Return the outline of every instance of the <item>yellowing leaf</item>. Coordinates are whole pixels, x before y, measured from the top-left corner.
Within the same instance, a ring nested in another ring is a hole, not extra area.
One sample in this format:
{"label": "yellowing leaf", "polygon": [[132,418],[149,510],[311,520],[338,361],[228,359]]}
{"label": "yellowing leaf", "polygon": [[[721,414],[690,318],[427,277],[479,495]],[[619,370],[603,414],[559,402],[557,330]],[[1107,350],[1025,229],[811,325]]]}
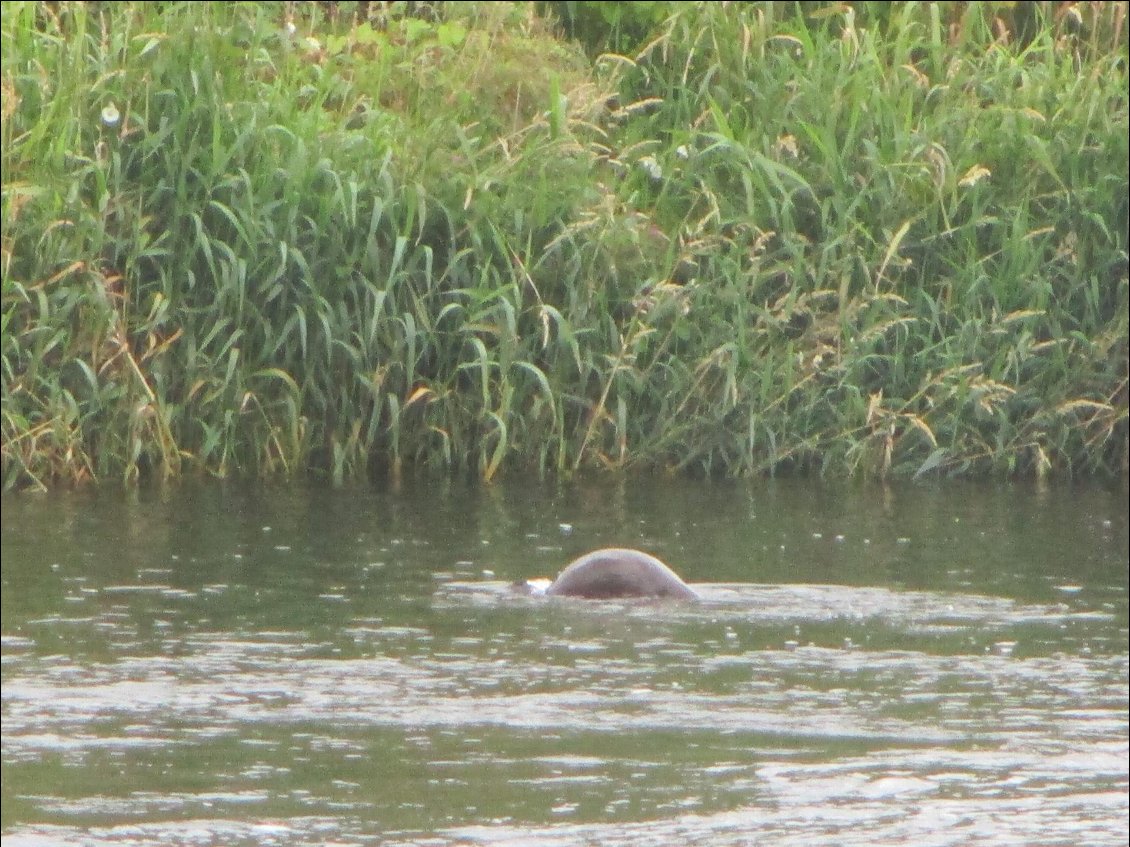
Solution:
{"label": "yellowing leaf", "polygon": [[992,171],[980,165],[975,165],[966,172],[959,181],[959,186],[964,187],[970,187],[974,185],[982,179],[990,176]]}

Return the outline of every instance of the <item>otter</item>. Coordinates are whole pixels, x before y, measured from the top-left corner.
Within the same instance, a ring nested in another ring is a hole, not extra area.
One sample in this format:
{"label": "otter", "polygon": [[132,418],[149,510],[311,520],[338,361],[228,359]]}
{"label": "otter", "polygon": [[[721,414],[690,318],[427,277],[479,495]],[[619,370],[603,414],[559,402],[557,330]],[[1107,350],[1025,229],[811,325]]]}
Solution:
{"label": "otter", "polygon": [[608,548],[594,551],[575,559],[550,583],[545,580],[518,581],[514,587],[529,593],[589,599],[636,598],[668,598],[684,600],[696,600],[700,597],[670,568],[657,558],[638,550],[622,548]]}

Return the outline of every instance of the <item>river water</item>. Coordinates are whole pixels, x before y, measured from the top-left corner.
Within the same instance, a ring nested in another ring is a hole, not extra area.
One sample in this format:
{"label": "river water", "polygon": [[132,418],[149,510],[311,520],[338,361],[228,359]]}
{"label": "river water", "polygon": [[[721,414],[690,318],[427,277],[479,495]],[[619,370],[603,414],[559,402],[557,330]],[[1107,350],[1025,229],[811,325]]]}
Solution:
{"label": "river water", "polygon": [[[4,845],[747,845],[1126,845],[1128,838],[1128,532],[1126,487],[1028,487],[964,483],[881,487],[788,480],[727,483],[643,479],[492,487],[412,481],[395,490],[189,483],[164,491],[99,490],[5,497],[2,515],[2,828]],[[701,592],[701,604],[522,598],[507,589],[511,579],[554,575],[571,557],[600,546],[639,546],[665,559]]]}

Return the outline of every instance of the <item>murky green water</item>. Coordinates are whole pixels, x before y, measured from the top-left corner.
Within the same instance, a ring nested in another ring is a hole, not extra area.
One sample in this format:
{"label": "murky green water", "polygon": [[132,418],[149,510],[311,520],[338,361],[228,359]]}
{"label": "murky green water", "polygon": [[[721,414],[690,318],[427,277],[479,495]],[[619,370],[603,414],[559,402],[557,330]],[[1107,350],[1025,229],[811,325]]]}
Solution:
{"label": "murky green water", "polygon": [[[1126,845],[1128,836],[1128,504],[1125,489],[949,486],[833,487],[807,482],[712,484],[647,481],[567,487],[406,485],[401,492],[188,485],[162,495],[107,491],[6,498],[3,502],[3,836],[5,845],[526,845],[853,845]],[[571,556],[605,545],[643,546],[673,564],[705,597],[700,605],[535,600],[508,593],[508,580],[555,573]]]}

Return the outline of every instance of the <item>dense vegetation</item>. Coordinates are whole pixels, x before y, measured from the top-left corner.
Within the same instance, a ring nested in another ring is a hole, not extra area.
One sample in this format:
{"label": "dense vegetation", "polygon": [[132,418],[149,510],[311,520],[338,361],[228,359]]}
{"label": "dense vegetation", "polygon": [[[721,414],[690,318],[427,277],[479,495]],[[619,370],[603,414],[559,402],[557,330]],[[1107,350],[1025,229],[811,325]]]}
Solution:
{"label": "dense vegetation", "polygon": [[806,469],[836,475],[1126,473],[1128,457],[1128,79],[1126,3],[824,4],[582,4],[7,3],[2,6],[3,487],[184,473],[271,474],[318,469],[336,478],[413,467],[464,470],[488,479],[502,472],[566,473],[589,467],[645,467],[730,475]]}

